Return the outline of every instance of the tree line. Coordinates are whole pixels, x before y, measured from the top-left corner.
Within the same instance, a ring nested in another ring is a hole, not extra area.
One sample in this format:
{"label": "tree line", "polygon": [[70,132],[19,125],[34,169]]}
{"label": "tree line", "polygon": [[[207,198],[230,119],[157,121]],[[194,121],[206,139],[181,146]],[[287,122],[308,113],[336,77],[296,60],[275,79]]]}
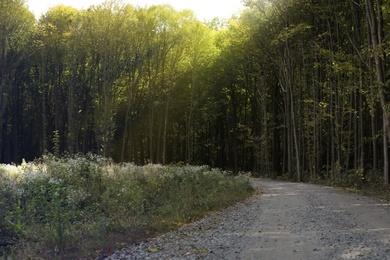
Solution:
{"label": "tree line", "polygon": [[91,152],[110,157],[119,162],[206,164],[235,171],[251,171],[274,176],[284,175],[299,180],[325,178],[336,182],[351,178],[362,178],[389,182],[389,159],[390,125],[389,121],[388,40],[390,3],[386,0],[245,0],[246,10],[226,21],[216,20],[200,22],[190,10],[178,11],[167,5],[136,7],[112,1],[83,10],[60,5],[50,9],[37,22],[23,0],[0,0],[0,161],[8,163],[37,158],[46,152],[58,154]]}

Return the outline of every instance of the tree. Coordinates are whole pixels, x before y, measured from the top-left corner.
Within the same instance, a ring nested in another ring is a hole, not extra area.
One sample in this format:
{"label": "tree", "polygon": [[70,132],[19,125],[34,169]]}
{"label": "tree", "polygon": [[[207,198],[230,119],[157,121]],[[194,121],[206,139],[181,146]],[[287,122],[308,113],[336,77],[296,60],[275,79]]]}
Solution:
{"label": "tree", "polygon": [[383,144],[384,166],[384,182],[387,186],[389,183],[389,163],[388,144],[390,144],[390,121],[387,103],[385,94],[384,87],[386,83],[385,70],[385,65],[383,61],[386,54],[381,50],[383,43],[383,26],[382,1],[378,0],[376,3],[376,11],[375,8],[375,4],[373,0],[366,0],[365,3],[366,4],[367,20],[370,33],[372,46],[376,68],[376,72],[378,87],[379,98],[382,109],[383,125]]}
{"label": "tree", "polygon": [[[29,53],[24,51],[28,45],[31,34],[33,30],[35,19],[32,13],[28,11],[23,1],[15,0],[1,0],[0,3],[0,134],[0,161],[19,161],[20,157],[19,153],[21,142],[19,137],[21,133],[20,118],[21,109],[20,96],[22,91],[20,85],[21,77],[23,77],[22,73],[17,73],[19,68],[24,70],[23,64],[26,60]],[[15,113],[13,113],[13,109],[16,109]]]}

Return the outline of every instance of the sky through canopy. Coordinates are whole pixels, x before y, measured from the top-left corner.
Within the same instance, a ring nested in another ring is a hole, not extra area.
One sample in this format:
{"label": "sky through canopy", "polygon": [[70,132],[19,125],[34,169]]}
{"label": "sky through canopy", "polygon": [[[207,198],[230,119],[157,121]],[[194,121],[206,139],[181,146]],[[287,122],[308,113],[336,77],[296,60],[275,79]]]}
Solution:
{"label": "sky through canopy", "polygon": [[[171,4],[176,10],[189,9],[194,11],[199,20],[210,20],[216,17],[229,19],[234,14],[238,13],[243,7],[241,0],[171,0],[123,0],[123,3],[128,3],[136,6],[140,6],[164,4]],[[36,16],[38,19],[42,13],[43,14],[51,7],[61,4],[72,6],[78,9],[84,9],[94,5],[102,4],[105,0],[27,0],[28,7]]]}

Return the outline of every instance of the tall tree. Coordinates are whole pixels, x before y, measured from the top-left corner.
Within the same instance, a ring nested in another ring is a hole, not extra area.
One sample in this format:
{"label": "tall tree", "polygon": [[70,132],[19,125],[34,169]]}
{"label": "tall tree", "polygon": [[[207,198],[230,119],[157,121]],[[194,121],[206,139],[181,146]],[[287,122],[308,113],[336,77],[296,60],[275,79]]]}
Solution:
{"label": "tall tree", "polygon": [[367,20],[370,32],[372,45],[376,68],[376,72],[378,87],[379,98],[382,109],[383,125],[383,143],[384,165],[384,181],[387,186],[389,183],[389,160],[388,147],[390,143],[390,121],[388,108],[384,88],[386,83],[385,68],[385,64],[383,60],[386,55],[383,49],[384,40],[383,21],[382,0],[377,0],[376,3],[372,0],[366,0],[365,3],[366,4]]}
{"label": "tall tree", "polygon": [[[20,105],[21,92],[19,77],[23,74],[17,70],[23,69],[23,62],[27,61],[28,55],[25,51],[29,43],[35,20],[34,16],[27,8],[24,1],[18,0],[1,0],[0,3],[0,161],[20,161],[18,153],[20,142],[19,138],[20,130],[20,122],[21,118],[12,118],[21,112]],[[20,107],[13,113],[13,108],[11,104],[13,98],[17,98],[13,105]],[[11,152],[11,140],[13,140],[13,146],[14,153]],[[17,135],[11,138],[11,131]],[[12,128],[8,127],[12,124]]]}

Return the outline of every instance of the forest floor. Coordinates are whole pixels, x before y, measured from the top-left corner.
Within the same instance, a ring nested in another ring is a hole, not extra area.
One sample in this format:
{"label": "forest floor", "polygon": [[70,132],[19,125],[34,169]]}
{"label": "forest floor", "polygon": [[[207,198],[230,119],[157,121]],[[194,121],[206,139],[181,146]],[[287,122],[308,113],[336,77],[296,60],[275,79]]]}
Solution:
{"label": "forest floor", "polygon": [[281,182],[264,179],[251,179],[252,185],[262,191],[243,203],[238,204],[218,213],[159,237],[148,239],[147,241],[129,246],[115,252],[106,259],[390,259],[390,205],[382,201],[329,187],[309,184]]}

